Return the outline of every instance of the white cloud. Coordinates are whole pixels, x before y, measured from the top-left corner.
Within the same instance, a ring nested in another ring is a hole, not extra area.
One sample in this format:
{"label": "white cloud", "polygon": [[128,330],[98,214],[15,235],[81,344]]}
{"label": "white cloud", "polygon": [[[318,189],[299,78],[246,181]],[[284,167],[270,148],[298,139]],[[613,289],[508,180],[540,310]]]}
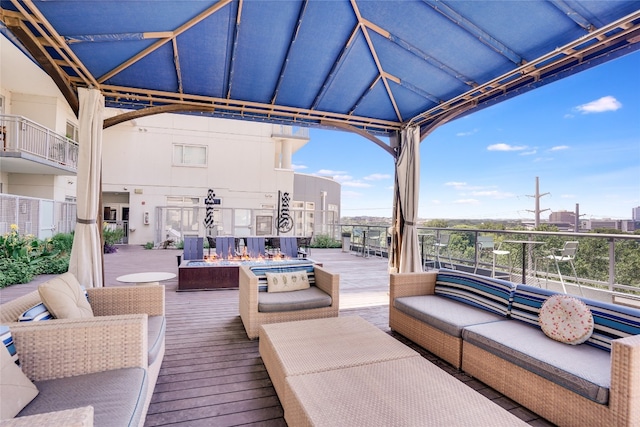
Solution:
{"label": "white cloud", "polygon": [[575,110],[583,114],[600,113],[610,111],[615,111],[622,108],[622,104],[612,96],[606,96],[597,100],[584,104],[575,107]]}
{"label": "white cloud", "polygon": [[433,204],[440,205],[441,203],[441,201],[437,199],[433,199],[432,202]]}
{"label": "white cloud", "polygon": [[519,154],[519,155],[523,156],[534,155],[537,153],[537,149],[533,149],[529,151],[524,151]]}
{"label": "white cloud", "polygon": [[332,177],[339,176],[343,176],[348,172],[344,171],[341,171],[325,169],[322,169],[318,171],[313,175],[330,176],[334,176]]}
{"label": "white cloud", "polygon": [[478,129],[473,129],[475,130],[464,132],[459,132],[455,135],[459,137],[470,136],[478,132]]}
{"label": "white cloud", "polygon": [[337,175],[333,175],[333,179],[336,181],[341,182],[350,181],[354,178],[352,176],[345,174],[335,174]]}
{"label": "white cloud", "polygon": [[527,147],[525,146],[516,146],[503,143],[496,143],[498,144],[493,144],[487,147],[488,152],[489,151],[521,151],[527,149]]}
{"label": "white cloud", "polygon": [[468,183],[464,182],[448,182],[443,185],[448,186],[449,186],[453,187],[457,189],[462,189],[466,187]]}
{"label": "white cloud", "polygon": [[558,145],[560,146],[555,146],[548,150],[551,151],[559,151],[569,149],[570,147],[566,145]]}
{"label": "white cloud", "polygon": [[373,181],[378,180],[382,180],[391,178],[391,175],[387,174],[374,173],[363,178],[366,180]]}
{"label": "white cloud", "polygon": [[564,194],[560,196],[561,198],[568,199],[573,199],[577,198],[577,196],[572,194]]}
{"label": "white cloud", "polygon": [[292,164],[292,169],[295,170],[301,170],[309,168],[305,165],[300,165]]}
{"label": "white cloud", "polygon": [[477,199],[460,199],[453,202],[456,204],[467,204],[476,205],[480,203]]}
{"label": "white cloud", "polygon": [[341,182],[341,185],[344,187],[367,188],[373,186],[370,184],[358,181],[344,181],[346,182]]}

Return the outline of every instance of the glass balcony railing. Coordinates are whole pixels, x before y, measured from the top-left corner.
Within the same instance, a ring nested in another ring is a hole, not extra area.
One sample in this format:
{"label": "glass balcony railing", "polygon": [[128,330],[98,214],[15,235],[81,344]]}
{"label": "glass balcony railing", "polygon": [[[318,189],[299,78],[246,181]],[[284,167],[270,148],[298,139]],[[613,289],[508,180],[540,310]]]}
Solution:
{"label": "glass balcony railing", "polygon": [[[578,248],[574,261],[577,280],[584,289],[598,289],[609,293],[629,296],[640,301],[640,235],[623,233],[609,234],[592,232],[586,233],[515,230],[486,230],[466,228],[419,228],[419,248],[424,269],[436,267],[452,268],[489,275],[493,271],[493,254],[489,251],[483,251],[478,242],[483,237],[492,237],[496,249],[503,242],[501,249],[509,251],[508,256],[497,257],[495,270],[514,281],[522,282],[523,275],[526,283],[545,287],[550,282],[560,283],[560,276],[553,260],[547,257],[570,241],[578,241]],[[386,226],[354,225],[341,225],[341,232],[350,237],[350,250],[357,252],[367,251],[367,254],[373,254],[374,249],[387,257],[391,237]],[[569,263],[560,263],[559,267],[563,280],[575,285],[576,279]],[[447,240],[446,246],[440,244],[443,240]],[[537,244],[521,244],[525,241]],[[375,236],[372,242],[370,236]]]}
{"label": "glass balcony railing", "polygon": [[74,141],[22,116],[12,115],[0,115],[0,128],[1,148],[3,152],[26,153],[56,165],[60,165],[70,169],[77,170],[78,152],[78,144]]}

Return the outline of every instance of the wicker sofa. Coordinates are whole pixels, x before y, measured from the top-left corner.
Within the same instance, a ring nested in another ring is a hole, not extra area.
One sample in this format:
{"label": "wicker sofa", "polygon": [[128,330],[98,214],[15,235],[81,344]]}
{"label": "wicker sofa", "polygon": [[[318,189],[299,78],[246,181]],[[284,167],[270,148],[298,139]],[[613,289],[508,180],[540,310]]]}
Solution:
{"label": "wicker sofa", "polygon": [[423,347],[557,425],[590,425],[623,426],[640,425],[640,310],[581,298],[593,314],[594,332],[585,344],[570,345],[549,339],[537,324],[541,305],[556,292],[544,289],[448,270],[441,270],[437,272],[392,274],[390,280],[390,327]]}
{"label": "wicker sofa", "polygon": [[[259,338],[260,325],[273,323],[330,317],[337,317],[339,310],[339,275],[332,273],[312,262],[298,262],[293,265],[259,266],[241,266],[239,273],[239,309],[241,318],[247,334],[250,339]],[[275,293],[267,292],[266,272],[292,272],[306,269],[311,286],[308,289]]]}
{"label": "wicker sofa", "polygon": [[52,319],[44,321],[17,322],[18,316],[41,301],[37,290],[0,306],[0,324],[9,327],[22,371],[38,388],[39,394],[15,418],[0,421],[0,426],[47,425],[143,426],[165,352],[165,295],[163,286],[90,288],[85,291],[95,317],[78,319]]}

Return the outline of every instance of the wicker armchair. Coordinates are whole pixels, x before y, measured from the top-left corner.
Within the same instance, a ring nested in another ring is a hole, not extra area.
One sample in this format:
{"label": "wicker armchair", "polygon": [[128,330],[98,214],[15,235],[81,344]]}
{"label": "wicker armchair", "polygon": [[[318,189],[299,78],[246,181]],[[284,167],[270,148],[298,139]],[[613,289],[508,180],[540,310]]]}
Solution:
{"label": "wicker armchair", "polygon": [[[86,290],[95,317],[79,319],[55,319],[37,322],[16,323],[19,315],[41,301],[37,290],[0,306],[0,323],[10,327],[23,372],[32,381],[62,378],[123,368],[138,367],[146,369],[149,380],[149,385],[141,420],[143,424],[164,355],[165,341],[162,335],[160,347],[153,363],[148,365],[149,350],[148,323],[149,316],[164,316],[165,299],[164,286],[140,286],[136,287],[92,288]],[[39,425],[93,425],[93,408],[85,407],[70,411],[61,411],[38,415],[0,421],[1,426]]]}
{"label": "wicker armchair", "polygon": [[309,319],[332,317],[337,317],[339,310],[339,275],[330,273],[322,267],[314,266],[315,285],[331,297],[332,301],[329,307],[277,312],[259,312],[258,307],[258,298],[259,294],[258,285],[259,279],[248,266],[240,267],[239,276],[239,311],[247,334],[250,339],[258,338],[261,325],[266,324]]}

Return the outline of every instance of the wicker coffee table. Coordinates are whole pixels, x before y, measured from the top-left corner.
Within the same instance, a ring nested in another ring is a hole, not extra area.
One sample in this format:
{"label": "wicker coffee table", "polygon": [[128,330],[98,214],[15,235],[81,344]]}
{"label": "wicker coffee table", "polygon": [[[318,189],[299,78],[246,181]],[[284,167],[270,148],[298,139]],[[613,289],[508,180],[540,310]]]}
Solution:
{"label": "wicker coffee table", "polygon": [[477,426],[481,425],[502,426],[523,426],[527,424],[443,371],[412,350],[359,317],[340,317],[263,325],[260,334],[260,353],[283,407],[286,422],[292,426],[334,426],[338,425],[361,426],[384,425],[421,426],[436,425]]}
{"label": "wicker coffee table", "polygon": [[260,334],[259,351],[281,402],[285,402],[285,377],[299,375],[395,359],[418,356],[418,353],[394,339],[360,317],[352,316],[348,317],[327,318],[263,325]]}

